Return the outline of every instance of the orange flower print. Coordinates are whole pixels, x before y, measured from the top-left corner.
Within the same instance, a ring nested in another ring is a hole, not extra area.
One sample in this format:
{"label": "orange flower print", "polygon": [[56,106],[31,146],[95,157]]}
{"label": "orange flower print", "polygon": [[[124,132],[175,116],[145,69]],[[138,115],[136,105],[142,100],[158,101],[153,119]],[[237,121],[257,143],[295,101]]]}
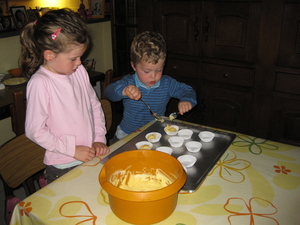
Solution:
{"label": "orange flower print", "polygon": [[280,166],[274,165],[276,166],[272,166],[275,168],[275,172],[278,173],[282,173],[287,175],[288,173],[293,172],[289,169],[285,169],[287,168],[284,166]]}
{"label": "orange flower print", "polygon": [[[223,207],[228,212],[232,214],[228,217],[228,221],[230,225],[238,225],[242,224],[241,221],[245,221],[245,217],[247,217],[249,222],[247,224],[251,225],[268,224],[280,225],[278,224],[280,223],[269,215],[273,215],[277,213],[277,209],[271,202],[261,198],[255,197],[251,198],[247,204],[245,200],[241,198],[235,198],[229,198]],[[262,207],[256,202],[263,202],[268,204],[268,206],[266,207]],[[241,207],[241,210],[237,211],[237,208],[231,206],[237,206],[237,205]]]}
{"label": "orange flower print", "polygon": [[23,207],[20,209],[20,212],[21,216],[25,216],[29,217],[29,213],[32,211],[32,207],[30,207],[31,203],[32,202],[24,203],[26,202],[21,202],[20,201],[19,206]]}

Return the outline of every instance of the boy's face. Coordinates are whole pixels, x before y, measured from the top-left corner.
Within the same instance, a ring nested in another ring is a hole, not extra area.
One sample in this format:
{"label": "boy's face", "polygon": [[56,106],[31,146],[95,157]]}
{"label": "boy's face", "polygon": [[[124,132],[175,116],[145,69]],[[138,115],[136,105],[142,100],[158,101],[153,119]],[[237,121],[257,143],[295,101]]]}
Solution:
{"label": "boy's face", "polygon": [[165,60],[160,59],[157,64],[154,64],[143,61],[141,61],[138,63],[134,65],[132,61],[131,64],[131,65],[134,70],[137,74],[140,81],[148,87],[154,86],[161,78],[163,73],[164,61]]}

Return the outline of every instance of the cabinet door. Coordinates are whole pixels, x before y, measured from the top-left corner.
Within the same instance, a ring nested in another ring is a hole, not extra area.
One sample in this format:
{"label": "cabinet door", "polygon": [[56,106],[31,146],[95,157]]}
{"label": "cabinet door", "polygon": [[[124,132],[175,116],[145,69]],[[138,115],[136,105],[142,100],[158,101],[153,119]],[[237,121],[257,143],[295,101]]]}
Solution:
{"label": "cabinet door", "polygon": [[203,56],[205,57],[231,60],[247,62],[256,62],[257,48],[258,42],[261,5],[260,3],[248,1],[244,2],[204,1],[203,4],[203,16],[202,21],[203,27],[202,31],[203,39]]}
{"label": "cabinet door", "polygon": [[204,107],[204,117],[203,124],[214,127],[245,133],[249,131],[250,118],[251,110],[252,94],[248,92],[241,92],[241,91],[225,89],[208,85],[202,85],[201,88]]}
{"label": "cabinet door", "polygon": [[200,16],[199,12],[201,7],[198,2],[172,1],[154,1],[153,5],[154,21],[154,25],[153,23],[154,30],[162,34],[166,41],[169,53],[174,53],[186,55],[192,55],[196,56],[199,55],[200,31]]}
{"label": "cabinet door", "polygon": [[286,3],[285,5],[283,22],[282,25],[282,29],[280,41],[279,55],[278,60],[278,64],[281,66],[300,68],[300,26],[299,22],[300,18],[300,7],[299,3]]}
{"label": "cabinet door", "polygon": [[280,96],[276,96],[273,101],[272,114],[270,125],[269,139],[296,145],[300,145],[300,99],[293,99],[287,98]]}

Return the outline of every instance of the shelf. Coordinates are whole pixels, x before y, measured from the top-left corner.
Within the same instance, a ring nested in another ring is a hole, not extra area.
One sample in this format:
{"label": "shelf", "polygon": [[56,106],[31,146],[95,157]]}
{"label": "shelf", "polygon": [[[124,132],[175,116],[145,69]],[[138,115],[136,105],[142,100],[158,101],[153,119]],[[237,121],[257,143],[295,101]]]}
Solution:
{"label": "shelf", "polygon": [[[1,31],[0,35],[0,39],[3,38],[11,37],[15,36],[19,36],[21,31],[22,30],[14,30],[10,31]],[[91,19],[87,21],[86,20],[87,24],[90,24],[104,22],[112,20],[109,18],[94,18],[92,19]]]}

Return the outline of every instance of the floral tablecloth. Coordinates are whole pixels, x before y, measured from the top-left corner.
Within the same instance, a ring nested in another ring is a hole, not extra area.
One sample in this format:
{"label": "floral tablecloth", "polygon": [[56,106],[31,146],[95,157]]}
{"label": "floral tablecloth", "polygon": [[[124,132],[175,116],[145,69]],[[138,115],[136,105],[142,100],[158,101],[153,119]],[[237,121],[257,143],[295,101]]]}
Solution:
{"label": "floral tablecloth", "polygon": [[[179,194],[177,207],[172,215],[158,225],[194,225],[198,224],[213,225],[300,225],[300,147],[270,141],[237,133],[236,138],[214,167],[196,192],[188,194]],[[21,202],[15,207],[12,217],[11,225],[24,224],[51,224],[62,225],[75,224],[108,225],[127,224],[116,217],[110,208],[107,194],[101,187],[98,181],[98,175],[103,165],[100,162],[102,157],[95,157],[92,161],[81,165],[56,181],[41,189]],[[153,121],[122,140],[109,147],[112,152],[151,125]]]}

